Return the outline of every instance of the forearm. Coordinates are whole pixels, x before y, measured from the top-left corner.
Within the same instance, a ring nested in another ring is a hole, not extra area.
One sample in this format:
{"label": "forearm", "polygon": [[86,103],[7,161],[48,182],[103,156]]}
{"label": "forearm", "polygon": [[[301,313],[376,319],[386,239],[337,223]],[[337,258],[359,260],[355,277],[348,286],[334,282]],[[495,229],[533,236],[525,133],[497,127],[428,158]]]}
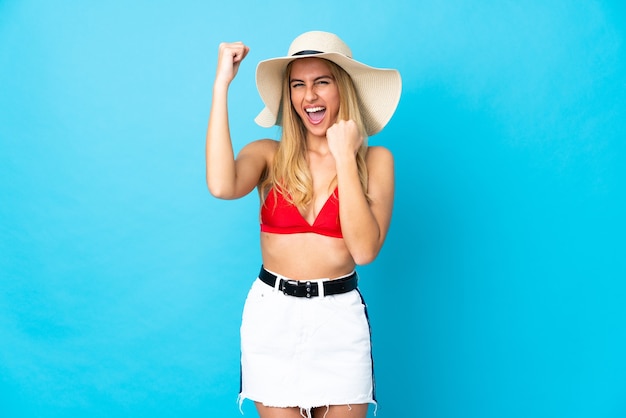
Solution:
{"label": "forearm", "polygon": [[230,133],[228,115],[228,106],[227,102],[228,86],[216,83],[213,89],[212,103],[206,137],[206,175],[207,185],[211,193],[218,197],[227,197],[234,192],[236,181],[235,158]]}
{"label": "forearm", "polygon": [[337,173],[340,207],[340,216],[344,241],[353,258],[357,264],[367,264],[375,259],[382,245],[383,238],[381,229],[361,186],[356,160],[352,158],[337,165]]}

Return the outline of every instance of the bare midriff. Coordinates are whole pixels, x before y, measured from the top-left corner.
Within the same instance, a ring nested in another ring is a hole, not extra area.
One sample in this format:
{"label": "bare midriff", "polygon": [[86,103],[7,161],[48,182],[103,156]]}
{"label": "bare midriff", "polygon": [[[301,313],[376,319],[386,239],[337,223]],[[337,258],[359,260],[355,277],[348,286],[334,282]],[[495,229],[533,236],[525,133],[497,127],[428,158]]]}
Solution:
{"label": "bare midriff", "polygon": [[263,263],[265,268],[282,276],[297,280],[310,280],[326,278],[331,279],[343,276],[352,272],[355,267],[355,263],[346,246],[343,239],[312,233],[280,234],[261,232],[261,247]]}

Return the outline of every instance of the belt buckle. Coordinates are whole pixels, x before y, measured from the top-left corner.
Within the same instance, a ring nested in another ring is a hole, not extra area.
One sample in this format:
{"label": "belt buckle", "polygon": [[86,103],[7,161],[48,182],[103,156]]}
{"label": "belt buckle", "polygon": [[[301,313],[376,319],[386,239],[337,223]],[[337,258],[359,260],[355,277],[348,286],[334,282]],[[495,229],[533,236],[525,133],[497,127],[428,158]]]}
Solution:
{"label": "belt buckle", "polygon": [[[311,298],[313,296],[312,291],[312,287],[313,285],[311,281],[302,282],[293,280],[286,280],[282,279],[282,291],[284,295],[291,296],[299,296],[297,289],[304,287],[306,292],[303,296],[307,298]],[[289,285],[295,286],[296,290],[292,293],[288,293],[287,286]]]}
{"label": "belt buckle", "polygon": [[287,280],[281,279],[282,281],[282,288],[283,294],[289,296],[293,296],[292,294],[288,293],[287,289],[287,285],[293,285],[297,286],[299,282],[291,280]]}
{"label": "belt buckle", "polygon": [[[283,295],[292,296],[298,296],[298,289],[304,288],[306,292],[303,296],[310,299],[313,295],[313,284],[308,279],[306,282],[302,282],[295,280],[283,280]],[[295,290],[290,294],[287,290],[287,285],[295,286]]]}

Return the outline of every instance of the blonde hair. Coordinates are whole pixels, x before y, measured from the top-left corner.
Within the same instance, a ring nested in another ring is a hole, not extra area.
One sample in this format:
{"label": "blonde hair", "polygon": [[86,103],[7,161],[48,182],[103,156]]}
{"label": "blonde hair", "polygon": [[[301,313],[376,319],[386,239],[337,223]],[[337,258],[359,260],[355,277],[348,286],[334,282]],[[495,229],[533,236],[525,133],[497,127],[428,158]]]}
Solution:
{"label": "blonde hair", "polygon": [[[282,131],[280,142],[271,167],[268,172],[260,187],[263,200],[271,188],[280,193],[292,204],[302,211],[310,204],[313,198],[313,185],[311,173],[306,159],[306,127],[291,105],[289,78],[293,61],[287,66],[283,81],[281,107],[279,114],[281,118]],[[351,78],[341,67],[330,61],[324,60],[329,66],[331,73],[338,85],[340,101],[338,116],[338,120],[353,120],[357,125],[364,139],[356,155],[357,167],[363,192],[367,196],[368,175],[365,159],[368,150],[366,130],[361,115],[356,91]],[[336,184],[336,177],[328,187],[332,190]]]}

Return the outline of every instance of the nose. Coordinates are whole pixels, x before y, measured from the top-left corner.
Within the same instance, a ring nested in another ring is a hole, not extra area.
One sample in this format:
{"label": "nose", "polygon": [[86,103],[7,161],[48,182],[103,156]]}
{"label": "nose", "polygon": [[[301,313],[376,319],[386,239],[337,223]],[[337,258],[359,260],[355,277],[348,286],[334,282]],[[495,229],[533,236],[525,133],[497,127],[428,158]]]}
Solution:
{"label": "nose", "polygon": [[317,94],[315,90],[315,86],[314,85],[310,85],[306,87],[305,98],[308,102],[312,102],[313,101],[317,98]]}

